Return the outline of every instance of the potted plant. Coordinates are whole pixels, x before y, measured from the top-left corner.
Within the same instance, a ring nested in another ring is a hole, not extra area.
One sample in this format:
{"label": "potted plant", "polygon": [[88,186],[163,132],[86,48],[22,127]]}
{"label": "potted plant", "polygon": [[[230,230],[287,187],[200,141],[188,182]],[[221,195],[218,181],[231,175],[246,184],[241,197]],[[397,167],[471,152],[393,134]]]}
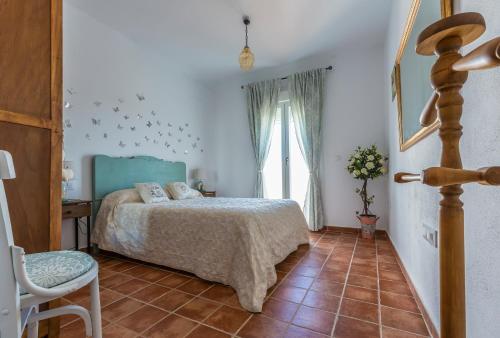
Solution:
{"label": "potted plant", "polygon": [[361,189],[357,188],[356,193],[360,196],[363,203],[363,208],[361,212],[357,211],[356,212],[357,217],[361,223],[361,230],[362,238],[373,239],[376,227],[376,223],[379,218],[370,211],[370,205],[373,204],[375,196],[368,194],[367,189],[368,179],[372,180],[386,173],[385,162],[389,159],[381,154],[375,145],[373,145],[363,149],[359,145],[350,157],[349,156],[347,169],[350,174],[356,179],[362,180],[363,182]]}

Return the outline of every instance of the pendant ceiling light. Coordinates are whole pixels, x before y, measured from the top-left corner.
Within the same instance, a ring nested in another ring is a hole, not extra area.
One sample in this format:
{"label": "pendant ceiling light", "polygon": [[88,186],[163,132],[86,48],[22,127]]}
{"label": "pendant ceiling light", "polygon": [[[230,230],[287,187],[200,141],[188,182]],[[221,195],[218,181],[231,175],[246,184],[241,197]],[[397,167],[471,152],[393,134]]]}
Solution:
{"label": "pendant ceiling light", "polygon": [[254,55],[250,49],[248,45],[248,26],[250,23],[250,19],[247,15],[243,17],[243,22],[245,25],[245,45],[239,57],[240,68],[244,71],[249,71],[253,68],[254,62]]}

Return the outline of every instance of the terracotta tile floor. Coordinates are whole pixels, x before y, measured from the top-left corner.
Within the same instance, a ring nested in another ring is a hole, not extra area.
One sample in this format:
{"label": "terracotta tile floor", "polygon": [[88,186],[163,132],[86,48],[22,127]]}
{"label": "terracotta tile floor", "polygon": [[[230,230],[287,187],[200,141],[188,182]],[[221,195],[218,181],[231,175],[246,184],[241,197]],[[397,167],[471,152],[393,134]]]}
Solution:
{"label": "terracotta tile floor", "polygon": [[[242,309],[232,288],[204,281],[190,274],[122,259],[100,255],[96,257],[100,264],[101,297],[104,338],[186,337],[194,338],[229,337],[251,338],[294,337],[323,338],[327,337],[348,338],[377,337],[396,338],[429,337],[426,325],[407,284],[386,237],[382,235],[374,241],[368,241],[358,238],[357,234],[326,231],[310,234],[310,245],[304,245],[277,266],[279,282],[269,292],[261,314],[253,314]],[[73,338],[84,337],[83,323],[74,316],[64,316],[61,321],[61,338]],[[89,292],[88,287],[62,299],[64,304],[75,303],[89,308]]]}

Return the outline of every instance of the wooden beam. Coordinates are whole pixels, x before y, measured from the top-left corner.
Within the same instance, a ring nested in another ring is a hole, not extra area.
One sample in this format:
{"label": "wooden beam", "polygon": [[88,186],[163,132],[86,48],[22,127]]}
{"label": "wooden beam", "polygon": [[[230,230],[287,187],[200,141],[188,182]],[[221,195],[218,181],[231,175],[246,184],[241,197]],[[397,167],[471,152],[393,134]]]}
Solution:
{"label": "wooden beam", "polygon": [[32,116],[24,114],[13,112],[2,110],[0,110],[0,121],[18,124],[39,128],[48,129],[53,129],[53,122],[50,120],[42,118],[39,118]]}

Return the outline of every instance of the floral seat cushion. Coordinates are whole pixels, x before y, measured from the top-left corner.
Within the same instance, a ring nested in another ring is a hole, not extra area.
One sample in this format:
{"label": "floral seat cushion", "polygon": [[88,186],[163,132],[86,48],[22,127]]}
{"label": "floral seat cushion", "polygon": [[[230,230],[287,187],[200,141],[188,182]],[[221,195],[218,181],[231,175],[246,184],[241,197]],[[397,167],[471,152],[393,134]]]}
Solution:
{"label": "floral seat cushion", "polygon": [[[43,288],[51,288],[65,283],[75,279],[89,271],[95,263],[94,259],[90,255],[77,251],[56,251],[52,252],[47,252],[25,255],[25,263],[27,274],[31,282]],[[27,294],[27,291],[21,289],[21,294]]]}

